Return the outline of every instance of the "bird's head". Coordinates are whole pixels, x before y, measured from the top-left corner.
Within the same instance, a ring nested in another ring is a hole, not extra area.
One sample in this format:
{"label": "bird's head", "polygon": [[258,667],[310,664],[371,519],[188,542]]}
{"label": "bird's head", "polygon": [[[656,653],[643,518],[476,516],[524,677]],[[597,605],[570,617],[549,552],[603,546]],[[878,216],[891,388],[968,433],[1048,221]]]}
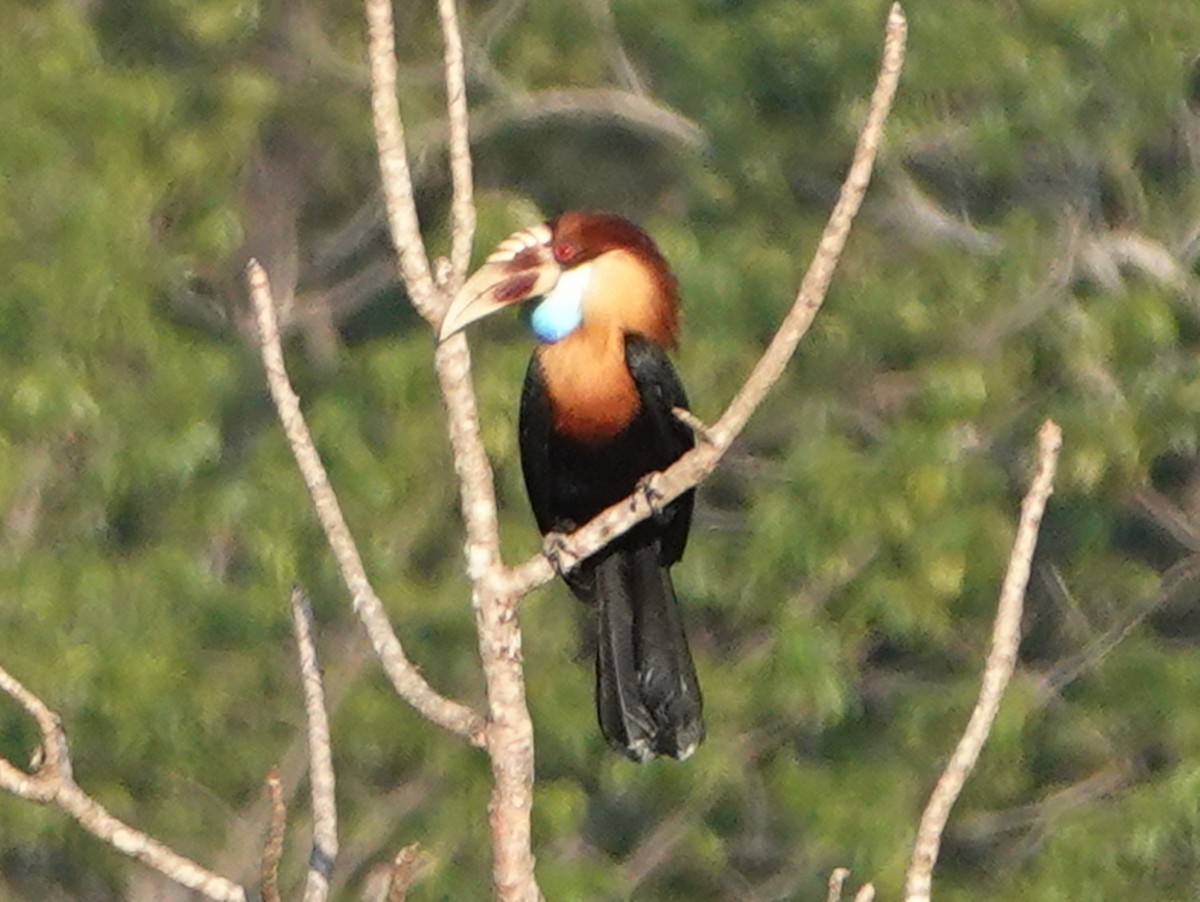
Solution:
{"label": "bird's head", "polygon": [[651,238],[637,225],[612,214],[570,211],[551,221],[517,232],[502,241],[480,269],[469,278],[450,305],[440,327],[439,340],[444,340],[472,323],[506,307],[541,297],[532,317],[533,328],[541,342],[554,343],[584,328],[613,328],[639,333],[666,347],[674,347],[678,325],[676,280]]}

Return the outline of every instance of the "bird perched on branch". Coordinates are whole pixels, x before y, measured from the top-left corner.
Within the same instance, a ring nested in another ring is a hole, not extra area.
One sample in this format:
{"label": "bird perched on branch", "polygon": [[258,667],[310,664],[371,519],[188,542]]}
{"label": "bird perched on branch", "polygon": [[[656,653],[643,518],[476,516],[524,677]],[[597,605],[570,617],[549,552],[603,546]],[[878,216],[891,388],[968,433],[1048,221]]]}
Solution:
{"label": "bird perched on branch", "polygon": [[[526,487],[539,528],[550,543],[641,488],[652,493],[648,475],[666,468],[695,444],[692,433],[672,412],[688,406],[685,392],[665,351],[676,345],[678,329],[678,283],[653,241],[642,229],[618,215],[571,211],[548,223],[517,232],[502,242],[453,300],[440,329],[442,340],[491,313],[533,298],[542,298],[532,313],[532,328],[540,342],[529,363],[520,405],[520,450]],[[669,570],[685,551],[694,498],[689,491],[563,575],[574,594],[597,608],[596,702],[600,727],[608,742],[633,760],[644,761],[658,754],[686,759],[704,738],[701,695]]]}

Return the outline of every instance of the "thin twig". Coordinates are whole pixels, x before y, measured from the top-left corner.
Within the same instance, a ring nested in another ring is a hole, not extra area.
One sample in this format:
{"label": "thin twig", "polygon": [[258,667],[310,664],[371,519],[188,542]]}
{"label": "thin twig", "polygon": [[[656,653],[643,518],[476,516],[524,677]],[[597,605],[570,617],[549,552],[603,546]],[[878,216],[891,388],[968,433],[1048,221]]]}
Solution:
{"label": "thin twig", "polygon": [[697,416],[687,409],[682,407],[676,407],[672,409],[673,415],[682,423],[692,430],[698,439],[707,442],[712,442],[709,427]]}
{"label": "thin twig", "polygon": [[320,523],[336,559],[343,579],[352,596],[354,610],[369,636],[386,674],[399,694],[430,720],[477,745],[483,745],[484,720],[467,706],[443,696],[433,689],[407,657],[389,621],[382,603],[371,586],[359,554],[301,412],[298,398],[291,385],[285,368],[274,307],[266,274],[253,260],[247,270],[258,324],[261,350],[268,384],[291,448],[310,494]]}
{"label": "thin twig", "polygon": [[[822,303],[868,185],[886,121],[897,88],[905,54],[907,25],[901,5],[894,3],[888,19],[881,67],[855,154],[838,198],[792,307],[760,361],[718,421],[708,430],[710,440],[687,453],[655,479],[660,504],[666,504],[695,486],[712,472],[768,391],[779,379],[802,337],[806,333]],[[583,560],[654,511],[644,493],[633,493],[564,539],[563,548],[566,558]],[[527,591],[552,579],[555,569],[543,554],[511,569],[507,575],[513,585]]]}
{"label": "thin twig", "polygon": [[267,837],[261,857],[261,890],[262,902],[281,902],[278,881],[278,868],[283,852],[286,824],[287,806],[284,796],[283,785],[278,770],[272,770],[268,775],[266,782],[270,808],[270,815]]}
{"label": "thin twig", "polygon": [[459,25],[455,0],[437,0],[444,42],[444,64],[450,144],[449,154],[452,183],[451,227],[452,237],[451,263],[452,269],[447,285],[448,293],[457,292],[465,279],[469,265],[476,223],[476,213],[473,198],[472,161],[470,148],[468,106],[465,83],[463,42]]}
{"label": "thin twig", "polygon": [[844,867],[837,867],[830,874],[828,881],[828,887],[827,902],[841,902],[842,893],[845,882],[851,873],[850,870]]}
{"label": "thin twig", "polygon": [[310,780],[313,820],[313,844],[303,902],[325,902],[328,896],[331,876],[338,852],[335,776],[332,759],[332,749],[323,682],[315,647],[311,606],[305,592],[296,586],[289,597],[295,636],[299,652],[299,662],[305,702],[310,768]]}
{"label": "thin twig", "polygon": [[69,815],[87,831],[126,855],[157,871],[176,883],[218,902],[246,902],[246,894],[242,887],[204,868],[158,841],[119,820],[85,793],[73,780],[67,738],[57,714],[5,670],[0,667],[0,690],[12,697],[37,723],[41,736],[41,754],[35,772],[29,773],[0,757],[0,788],[22,798],[42,804],[54,804]]}
{"label": "thin twig", "polygon": [[1038,469],[1022,504],[1020,522],[1000,595],[990,651],[987,658],[979,698],[966,728],[935,788],[923,813],[906,878],[905,902],[930,902],[932,872],[938,856],[942,835],[951,809],[974,766],[987,739],[1004,693],[1015,667],[1020,639],[1020,628],[1024,597],[1043,513],[1053,487],[1053,480],[1062,440],[1060,427],[1047,420],[1039,431]]}
{"label": "thin twig", "polygon": [[1036,802],[1003,811],[987,811],[971,815],[956,824],[952,834],[956,843],[994,847],[999,836],[1047,823],[1073,809],[1093,804],[1098,800],[1114,795],[1144,775],[1140,764],[1129,758],[1123,758],[1111,763],[1103,769],[1074,784],[1057,790]]}
{"label": "thin twig", "polygon": [[422,861],[422,851],[419,844],[414,843],[402,849],[396,856],[392,866],[387,895],[387,902],[405,902],[408,891],[417,879]]}
{"label": "thin twig", "polygon": [[393,16],[391,0],[364,0],[368,26],[368,50],[371,72],[373,120],[380,160],[381,176],[390,231],[399,260],[401,271],[413,305],[426,320],[434,321],[438,312],[438,295],[433,280],[418,220],[405,142],[405,134],[397,94],[397,67]]}

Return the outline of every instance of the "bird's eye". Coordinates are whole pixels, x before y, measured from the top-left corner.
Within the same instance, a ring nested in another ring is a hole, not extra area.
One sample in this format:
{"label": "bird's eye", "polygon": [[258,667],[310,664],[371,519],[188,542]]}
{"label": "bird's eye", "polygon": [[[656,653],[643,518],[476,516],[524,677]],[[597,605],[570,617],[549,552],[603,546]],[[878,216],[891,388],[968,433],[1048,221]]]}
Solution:
{"label": "bird's eye", "polygon": [[553,252],[556,261],[561,264],[566,264],[572,261],[578,254],[578,247],[570,242],[563,241],[555,244]]}

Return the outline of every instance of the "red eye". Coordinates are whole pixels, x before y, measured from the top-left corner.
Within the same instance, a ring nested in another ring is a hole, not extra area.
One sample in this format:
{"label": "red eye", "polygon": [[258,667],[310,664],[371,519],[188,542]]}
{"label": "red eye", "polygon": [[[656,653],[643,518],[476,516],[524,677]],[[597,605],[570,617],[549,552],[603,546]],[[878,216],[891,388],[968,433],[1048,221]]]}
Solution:
{"label": "red eye", "polygon": [[553,250],[553,254],[557,262],[561,264],[566,264],[570,262],[578,255],[578,247],[568,241],[563,241],[555,244]]}

